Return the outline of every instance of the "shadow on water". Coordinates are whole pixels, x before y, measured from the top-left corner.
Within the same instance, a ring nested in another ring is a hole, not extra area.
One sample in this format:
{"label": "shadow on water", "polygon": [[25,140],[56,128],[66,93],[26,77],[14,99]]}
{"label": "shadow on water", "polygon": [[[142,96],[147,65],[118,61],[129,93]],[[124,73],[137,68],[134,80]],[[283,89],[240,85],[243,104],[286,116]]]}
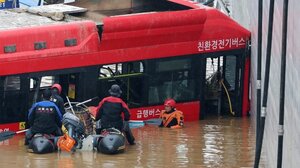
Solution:
{"label": "shadow on water", "polygon": [[133,167],[137,168],[150,167],[198,167],[209,168],[214,167],[218,168],[222,167],[226,168],[239,167],[253,167],[255,148],[255,133],[253,125],[249,118],[237,118],[227,117],[225,118],[208,118],[204,120],[193,122],[185,122],[185,129],[177,129],[159,128],[155,126],[147,126],[131,130],[136,138],[136,145],[132,146],[127,146],[125,153],[114,155],[105,155],[97,152],[79,151],[73,154],[64,152],[47,154],[42,155],[27,153],[26,148],[23,144],[23,136],[17,136],[12,139],[0,143],[0,150],[1,154],[0,163],[0,167],[7,168],[21,167],[40,168],[61,167],[65,168],[80,167]]}

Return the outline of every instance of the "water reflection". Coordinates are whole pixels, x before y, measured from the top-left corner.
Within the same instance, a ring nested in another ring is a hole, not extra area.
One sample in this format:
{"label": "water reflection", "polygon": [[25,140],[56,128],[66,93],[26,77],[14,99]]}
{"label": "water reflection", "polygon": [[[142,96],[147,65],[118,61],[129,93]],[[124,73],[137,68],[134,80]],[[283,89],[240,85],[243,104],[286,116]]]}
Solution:
{"label": "water reflection", "polygon": [[227,118],[219,119],[218,118],[194,122],[187,122],[184,129],[175,129],[160,128],[152,126],[146,126],[141,128],[133,129],[133,133],[136,138],[136,145],[132,146],[127,146],[126,153],[115,155],[106,155],[99,153],[90,151],[78,151],[73,154],[64,152],[60,153],[55,153],[40,155],[27,152],[23,144],[23,136],[17,136],[10,140],[0,143],[0,151],[2,154],[0,160],[0,167],[12,168],[17,167],[26,167],[35,168],[39,167],[48,168],[56,167],[60,168],[83,167],[133,167],[137,168],[156,167],[201,167],[205,168],[220,167],[253,167],[254,153],[254,146],[255,136],[253,128],[249,119],[233,118]]}

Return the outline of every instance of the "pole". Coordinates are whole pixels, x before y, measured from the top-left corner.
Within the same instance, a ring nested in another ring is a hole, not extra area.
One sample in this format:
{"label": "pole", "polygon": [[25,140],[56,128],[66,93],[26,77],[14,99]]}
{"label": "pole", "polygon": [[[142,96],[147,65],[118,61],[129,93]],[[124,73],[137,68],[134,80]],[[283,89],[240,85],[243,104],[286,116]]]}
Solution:
{"label": "pole", "polygon": [[264,88],[263,93],[263,97],[261,113],[260,124],[260,129],[258,133],[256,148],[255,159],[254,168],[258,168],[259,166],[260,159],[262,147],[264,131],[267,106],[268,95],[269,83],[270,69],[271,55],[272,43],[273,25],[274,5],[274,0],[270,0],[269,17],[268,34],[267,41],[267,45],[265,69]]}
{"label": "pole", "polygon": [[281,67],[280,86],[280,99],[279,116],[279,120],[278,139],[278,144],[277,163],[277,168],[281,168],[282,166],[283,146],[284,125],[284,113],[285,93],[285,86],[286,66],[286,55],[287,35],[287,31],[288,11],[288,0],[284,0],[283,9],[283,15],[282,34],[282,44],[281,63]]}

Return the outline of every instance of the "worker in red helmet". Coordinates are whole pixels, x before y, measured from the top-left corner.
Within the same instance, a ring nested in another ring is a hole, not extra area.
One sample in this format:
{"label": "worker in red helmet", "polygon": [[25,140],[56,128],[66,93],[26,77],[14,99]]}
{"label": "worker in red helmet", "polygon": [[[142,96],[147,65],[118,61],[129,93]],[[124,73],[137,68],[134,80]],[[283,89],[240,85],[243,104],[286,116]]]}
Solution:
{"label": "worker in red helmet", "polygon": [[176,110],[176,103],[174,99],[166,99],[164,103],[165,109],[166,110],[162,110],[159,118],[163,119],[161,124],[160,127],[177,128],[182,128],[183,126],[184,117],[182,112],[178,110]]}
{"label": "worker in red helmet", "polygon": [[51,91],[52,95],[50,99],[50,101],[54,102],[58,107],[62,114],[63,116],[65,113],[64,105],[64,101],[63,99],[60,95],[62,91],[62,89],[61,85],[56,83],[57,84],[53,84],[51,88]]}

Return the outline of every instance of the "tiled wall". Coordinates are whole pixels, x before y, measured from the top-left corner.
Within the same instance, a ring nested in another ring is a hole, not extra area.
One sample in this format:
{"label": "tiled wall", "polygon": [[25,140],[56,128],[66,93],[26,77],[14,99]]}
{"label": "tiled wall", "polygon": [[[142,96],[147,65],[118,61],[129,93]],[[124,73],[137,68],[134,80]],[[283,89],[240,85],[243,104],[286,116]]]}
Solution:
{"label": "tiled wall", "polygon": [[[289,0],[288,37],[287,49],[286,72],[285,107],[284,132],[283,167],[286,168],[298,168],[300,164],[300,97],[300,42],[298,39],[300,36],[300,21],[299,16],[300,4],[300,0]],[[271,168],[277,167],[277,157],[279,102],[280,77],[282,25],[283,0],[275,0],[273,32],[272,52],[269,89],[265,130],[263,146],[263,156],[267,166]],[[257,63],[257,27],[258,5],[258,0],[231,0],[232,9],[231,16],[238,22],[251,31],[252,35],[252,51],[251,59],[252,63],[251,68],[251,116],[255,122],[256,116],[256,85]],[[262,90],[263,86],[265,67],[265,62],[267,42],[267,35],[269,12],[269,1],[263,1],[263,19],[262,54],[263,58],[262,67]]]}

